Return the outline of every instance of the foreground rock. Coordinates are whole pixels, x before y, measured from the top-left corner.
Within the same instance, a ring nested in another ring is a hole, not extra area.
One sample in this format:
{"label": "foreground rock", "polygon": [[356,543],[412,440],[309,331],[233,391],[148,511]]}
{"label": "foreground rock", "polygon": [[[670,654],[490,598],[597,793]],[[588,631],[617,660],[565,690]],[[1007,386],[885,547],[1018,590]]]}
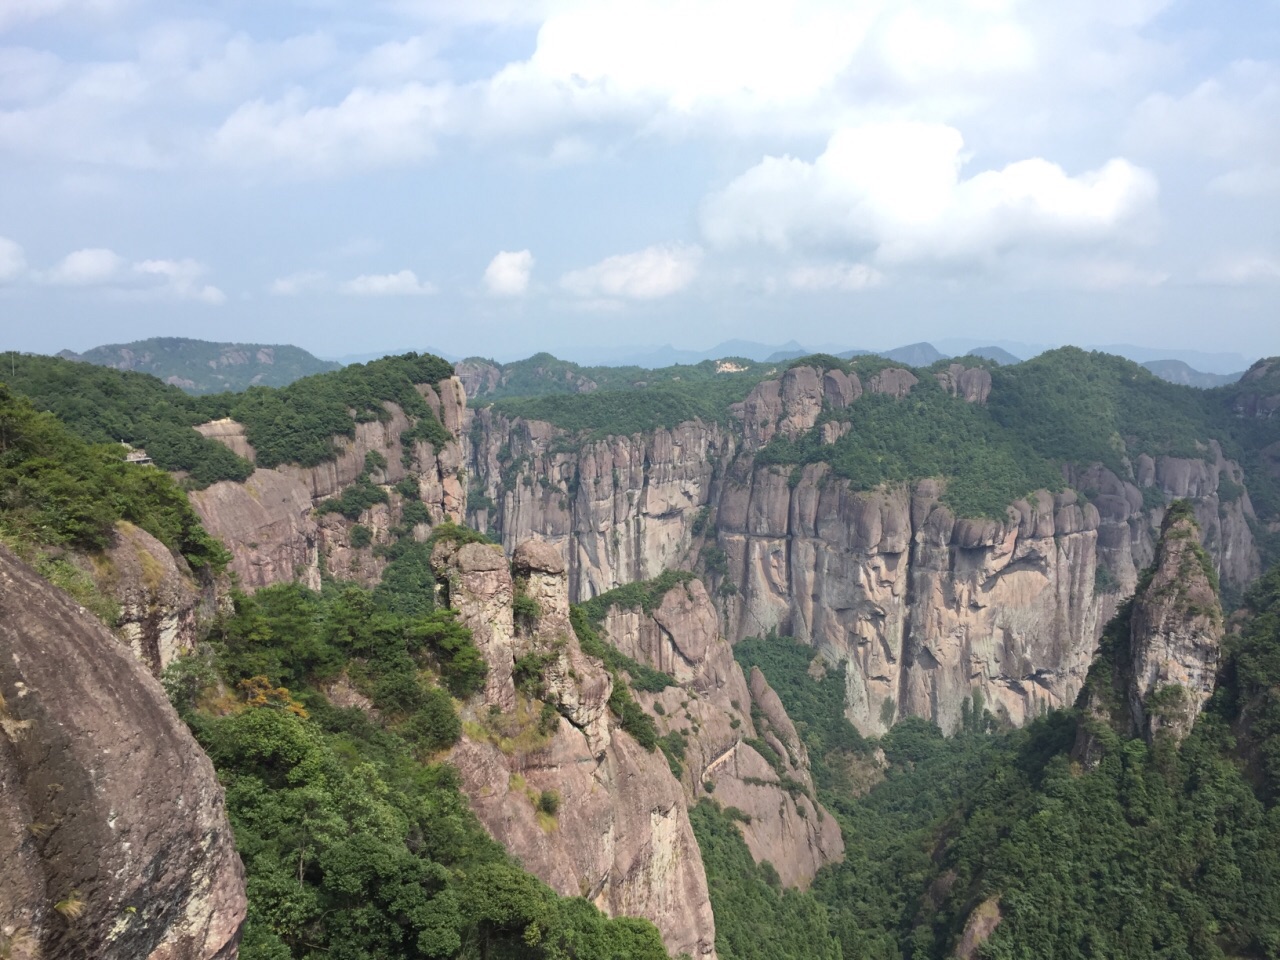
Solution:
{"label": "foreground rock", "polygon": [[147,670],[104,626],[0,546],[0,810],[0,942],[12,956],[98,960],[228,960],[235,957],[246,909],[244,878],[214,770]]}

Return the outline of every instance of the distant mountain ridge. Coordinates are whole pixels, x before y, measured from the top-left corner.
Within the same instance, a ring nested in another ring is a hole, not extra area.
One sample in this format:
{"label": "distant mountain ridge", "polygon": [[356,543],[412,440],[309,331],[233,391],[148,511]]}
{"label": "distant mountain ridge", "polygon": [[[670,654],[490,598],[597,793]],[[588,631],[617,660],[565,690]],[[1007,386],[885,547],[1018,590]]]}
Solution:
{"label": "distant mountain ridge", "polygon": [[1230,384],[1238,382],[1243,375],[1244,371],[1227,374],[1204,372],[1193,368],[1184,361],[1176,359],[1162,359],[1143,362],[1142,366],[1159,377],[1170,382],[1206,389]]}
{"label": "distant mountain ridge", "polygon": [[61,358],[127,371],[147,373],[192,394],[239,392],[251,386],[281,387],[307,376],[339,369],[343,364],[319,359],[304,349],[291,345],[220,343],[184,338],[161,337],[121,344],[102,345],[80,354],[66,349],[58,354]]}

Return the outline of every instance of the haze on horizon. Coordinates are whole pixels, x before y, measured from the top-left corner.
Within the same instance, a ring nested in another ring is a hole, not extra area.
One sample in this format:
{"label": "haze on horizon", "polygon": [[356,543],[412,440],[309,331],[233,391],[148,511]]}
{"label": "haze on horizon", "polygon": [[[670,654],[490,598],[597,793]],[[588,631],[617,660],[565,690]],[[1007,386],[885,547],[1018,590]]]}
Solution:
{"label": "haze on horizon", "polygon": [[1260,356],[1280,351],[1280,4],[1121,0],[1052,4],[998,0],[744,3],[631,0],[544,2],[409,0],[204,4],[181,0],[8,0],[0,19],[0,348],[47,352],[161,335],[296,344],[327,357],[418,347],[509,360],[545,349],[565,357],[625,345],[702,349],[729,339],[879,349],[922,340],[1143,345]]}

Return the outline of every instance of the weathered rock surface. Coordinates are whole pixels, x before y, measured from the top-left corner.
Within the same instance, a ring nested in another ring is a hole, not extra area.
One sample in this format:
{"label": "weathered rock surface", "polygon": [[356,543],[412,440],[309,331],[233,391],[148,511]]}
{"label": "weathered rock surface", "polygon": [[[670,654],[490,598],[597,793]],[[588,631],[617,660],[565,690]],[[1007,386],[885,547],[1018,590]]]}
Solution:
{"label": "weathered rock surface", "polygon": [[1173,508],[1165,519],[1153,564],[1135,596],[1108,626],[1102,651],[1090,674],[1079,703],[1085,716],[1072,755],[1088,765],[1096,763],[1104,749],[1097,728],[1100,723],[1127,737],[1141,736],[1151,743],[1159,736],[1179,742],[1187,736],[1214,689],[1224,629],[1223,615],[1207,554],[1199,543],[1201,532],[1190,510]]}
{"label": "weathered rock surface", "polygon": [[[457,548],[442,542],[432,557],[448,584],[448,601],[472,630],[490,668],[486,690],[464,706],[465,734],[450,755],[480,821],[530,870],[562,894],[587,897],[610,915],[638,915],[654,921],[671,953],[714,958],[714,924],[701,857],[688,818],[683,790],[671,775],[661,753],[646,751],[612,723],[607,704],[613,683],[600,662],[583,654],[569,623],[564,561],[557,550],[544,544],[524,544],[516,550],[513,565],[522,595],[538,605],[532,622],[516,623],[511,609],[516,588],[503,553],[497,548],[475,543]],[[537,704],[513,685],[514,661],[530,653],[547,657],[540,696],[558,712],[547,725]]]}
{"label": "weathered rock surface", "polygon": [[[601,628],[609,641],[630,657],[671,674],[679,684],[657,693],[639,693],[637,698],[655,715],[662,734],[678,733],[685,737],[683,786],[690,803],[713,791],[716,802],[742,810],[750,820],[737,823],[756,862],[772,862],[785,886],[807,887],[819,868],[843,858],[843,840],[836,821],[816,802],[807,752],[780,700],[757,669],[753,671],[749,685],[726,640],[720,634],[717,613],[700,580],[674,586],[650,614],[639,608],[611,607]],[[774,761],[765,758],[748,740],[764,744]],[[754,722],[752,705],[756,706],[762,723]]]}
{"label": "weathered rock surface", "polygon": [[[902,714],[921,714],[952,730],[958,725],[963,702],[977,689],[994,712],[1017,725],[1047,708],[1073,702],[1084,680],[1102,628],[1151,561],[1165,501],[1189,497],[1205,533],[1205,545],[1224,582],[1240,589],[1258,575],[1260,562],[1250,523],[1255,520],[1241,469],[1209,441],[1201,459],[1136,457],[1128,480],[1099,465],[1069,469],[1065,480],[1081,495],[1040,493],[1011,505],[1004,520],[958,520],[938,501],[943,491],[937,481],[857,493],[820,463],[801,470],[756,465],[753,452],[776,435],[796,436],[813,428],[825,409],[839,411],[873,390],[901,398],[918,382],[910,371],[888,367],[864,383],[842,371],[797,367],[757,386],[735,410],[741,430],[695,421],[667,430],[577,444],[558,428],[478,411],[467,444],[469,472],[476,485],[472,523],[499,533],[507,549],[532,536],[556,545],[567,564],[571,598],[581,600],[670,568],[704,568],[717,595],[724,631],[731,641],[776,629],[811,643],[828,662],[848,662],[848,717],[865,734],[878,734]],[[988,371],[956,365],[937,375],[960,397],[982,403],[990,385]],[[823,423],[826,443],[849,426],[837,419]]]}
{"label": "weathered rock surface", "polygon": [[971,403],[985,403],[990,393],[992,382],[990,372],[980,367],[968,367],[958,363],[951,363],[946,370],[936,373],[935,377],[940,385],[953,396],[961,397]]}
{"label": "weathered rock surface", "polygon": [[1127,697],[1133,726],[1150,740],[1164,730],[1177,741],[1185,738],[1214,689],[1223,631],[1223,616],[1206,555],[1198,545],[1199,526],[1191,518],[1175,518],[1164,525],[1152,579],[1134,600],[1131,624],[1131,672]]}
{"label": "weathered rock surface", "polygon": [[246,908],[243,874],[213,767],[174,712],[156,680],[105,627],[0,546],[0,809],[0,933],[35,956],[73,960],[230,960],[235,957]]}
{"label": "weathered rock surface", "polygon": [[105,564],[94,568],[95,578],[102,589],[120,604],[120,617],[115,631],[157,678],[175,658],[194,647],[198,639],[198,611],[202,597],[187,564],[146,531],[122,520],[117,525],[116,536],[104,555]]}
{"label": "weathered rock surface", "polygon": [[[284,465],[271,469],[258,469],[245,483],[221,482],[191,494],[191,501],[206,529],[230,548],[233,558],[230,568],[243,588],[250,589],[296,579],[318,589],[323,565],[335,577],[375,583],[384,565],[369,548],[350,548],[351,523],[332,513],[318,520],[312,509],[323,500],[339,494],[366,470],[366,455],[376,452],[387,464],[370,478],[388,491],[392,506],[375,505],[360,519],[374,531],[373,545],[386,541],[388,528],[399,522],[403,500],[391,487],[410,475],[418,480],[418,494],[433,521],[462,519],[466,503],[461,445],[456,439],[438,450],[425,441],[413,441],[405,464],[400,436],[411,424],[398,405],[387,403],[388,420],[356,424],[354,438],[335,438],[340,453],[336,460],[313,467]],[[465,415],[465,395],[460,382],[452,377],[436,386],[420,385],[418,390],[454,438],[459,437]],[[201,433],[227,445],[232,451],[253,457],[241,428],[231,420],[219,420],[198,427]]]}

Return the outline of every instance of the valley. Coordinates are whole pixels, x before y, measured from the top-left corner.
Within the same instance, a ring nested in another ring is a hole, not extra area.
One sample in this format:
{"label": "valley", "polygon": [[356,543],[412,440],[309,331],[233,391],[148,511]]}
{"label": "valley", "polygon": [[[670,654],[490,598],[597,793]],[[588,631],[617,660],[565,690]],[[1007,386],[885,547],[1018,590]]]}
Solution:
{"label": "valley", "polygon": [[[1280,362],[1260,359],[1238,381],[1204,389],[1170,382],[1121,357],[1063,347],[1014,364],[971,356],[733,358],[654,370],[580,367],[544,354],[507,366],[408,353],[244,392],[193,396],[148,376],[39,356],[16,357],[0,400],[0,529],[7,577],[51,580],[45,605],[80,606],[78,665],[94,667],[94,644],[132,651],[132,684],[175,705],[161,726],[191,764],[213,762],[227,805],[208,813],[211,832],[235,836],[248,901],[226,894],[201,937],[173,912],[148,922],[150,956],[274,958],[319,956],[752,957],[1276,956],[1280,943],[1276,564],[1280,542]],[[100,871],[67,873],[55,838],[15,835],[1,877],[31,891],[0,935],[67,956],[124,956],[119,911],[154,909]],[[54,721],[32,705],[62,698],[57,679],[14,661],[2,671],[6,789],[39,824],[45,786],[25,756]],[[92,922],[72,924],[39,889],[74,888]],[[45,616],[9,589],[13,625]],[[167,869],[191,886],[207,867],[195,858]],[[156,466],[127,464],[120,440],[147,452]]]}

